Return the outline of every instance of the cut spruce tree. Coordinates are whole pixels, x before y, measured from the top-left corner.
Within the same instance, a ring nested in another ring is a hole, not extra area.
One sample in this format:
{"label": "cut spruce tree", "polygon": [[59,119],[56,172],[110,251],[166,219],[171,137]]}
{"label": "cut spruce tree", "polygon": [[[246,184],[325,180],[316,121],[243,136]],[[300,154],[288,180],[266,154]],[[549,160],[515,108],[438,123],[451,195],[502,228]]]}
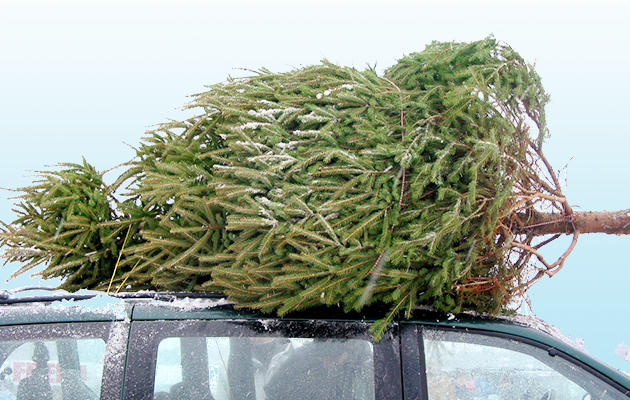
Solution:
{"label": "cut spruce tree", "polygon": [[[277,74],[263,69],[246,78],[231,79],[195,96],[190,106],[201,111],[197,118],[166,124],[147,135],[117,181],[107,186],[100,173],[88,164],[60,164],[60,170],[43,172],[33,186],[19,189],[16,220],[3,226],[0,239],[6,261],[23,263],[16,275],[43,264],[43,278],[60,277],[64,289],[215,291],[225,292],[237,305],[281,314],[311,306],[341,304],[349,311],[376,302],[390,304],[391,313],[373,327],[377,338],[393,315],[423,305],[447,312],[470,310],[493,313],[504,311],[536,281],[561,269],[580,233],[597,232],[630,234],[630,210],[613,213],[586,213],[572,210],[562,192],[560,182],[541,150],[548,133],[544,108],[548,98],[534,69],[508,46],[491,38],[471,43],[432,43],[423,52],[410,54],[380,76],[372,69],[361,71],[328,63]],[[545,261],[540,248],[563,234],[573,234],[573,241],[565,253],[555,262]]]}

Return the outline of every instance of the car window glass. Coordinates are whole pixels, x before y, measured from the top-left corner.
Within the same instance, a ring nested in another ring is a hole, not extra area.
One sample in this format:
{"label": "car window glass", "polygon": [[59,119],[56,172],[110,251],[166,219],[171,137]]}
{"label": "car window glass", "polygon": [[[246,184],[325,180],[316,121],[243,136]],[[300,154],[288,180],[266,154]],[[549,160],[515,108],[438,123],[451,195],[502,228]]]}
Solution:
{"label": "car window glass", "polygon": [[511,339],[459,332],[452,332],[437,330],[425,330],[423,335],[426,361],[428,400],[552,400],[621,399],[626,397],[606,383],[570,362],[558,356],[552,357],[546,350]]}
{"label": "car window glass", "polygon": [[358,339],[315,339],[264,337],[173,337],[162,340],[159,344],[155,374],[154,398],[164,400],[187,399],[249,399],[253,400],[264,399],[375,399],[373,349],[370,341]]}
{"label": "car window glass", "polygon": [[98,399],[100,395],[103,370],[103,361],[105,353],[105,341],[99,338],[79,339],[66,339],[59,339],[8,341],[0,341],[0,400],[75,400]]}

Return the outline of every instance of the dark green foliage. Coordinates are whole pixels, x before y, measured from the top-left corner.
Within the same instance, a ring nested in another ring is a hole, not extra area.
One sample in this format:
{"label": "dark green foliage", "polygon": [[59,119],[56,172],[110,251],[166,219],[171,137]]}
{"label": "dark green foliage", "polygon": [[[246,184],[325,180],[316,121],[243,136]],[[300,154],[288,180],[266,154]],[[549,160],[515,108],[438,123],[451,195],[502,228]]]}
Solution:
{"label": "dark green foliage", "polygon": [[[343,303],[349,311],[377,301],[391,304],[392,314],[421,304],[452,312],[472,309],[483,312],[499,312],[522,287],[528,256],[511,263],[513,214],[522,209],[521,195],[542,190],[535,181],[536,160],[545,133],[544,106],[548,99],[534,70],[509,47],[490,38],[469,44],[433,43],[425,51],[405,57],[380,77],[372,70],[360,71],[327,63],[284,73],[260,72],[251,77],[212,86],[191,104],[202,109],[204,114],[187,121],[165,125],[145,139],[134,161],[113,187],[128,182],[127,199],[111,211],[111,193],[91,168],[74,166],[57,173],[46,173],[46,184],[23,190],[22,216],[0,236],[0,244],[9,246],[8,259],[29,262],[18,273],[47,261],[43,276],[64,276],[66,288],[98,288],[127,286],[131,290],[142,289],[224,291],[237,305],[282,313],[314,305]],[[127,232],[132,232],[116,272],[114,267]],[[32,220],[42,213],[47,223]],[[74,184],[57,188],[64,179]],[[377,337],[383,324],[374,326]]]}

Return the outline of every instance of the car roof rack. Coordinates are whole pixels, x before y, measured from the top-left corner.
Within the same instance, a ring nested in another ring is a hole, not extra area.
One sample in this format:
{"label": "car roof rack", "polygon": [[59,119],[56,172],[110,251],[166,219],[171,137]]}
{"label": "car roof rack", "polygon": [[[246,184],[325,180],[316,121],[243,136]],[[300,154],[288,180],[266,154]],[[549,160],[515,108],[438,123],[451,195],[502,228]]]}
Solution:
{"label": "car roof rack", "polygon": [[[184,292],[148,292],[150,291],[109,293],[103,292],[77,293],[71,293],[60,290],[58,288],[45,286],[28,286],[9,290],[5,289],[0,289],[0,305],[4,305],[34,303],[48,303],[56,301],[75,301],[86,300],[102,296],[107,296],[120,299],[135,299],[139,300],[144,299],[171,302],[187,298],[194,299],[220,299],[227,298],[227,295],[215,292],[196,292],[192,293]],[[56,291],[48,295],[15,296],[16,293],[28,292],[29,291]]]}

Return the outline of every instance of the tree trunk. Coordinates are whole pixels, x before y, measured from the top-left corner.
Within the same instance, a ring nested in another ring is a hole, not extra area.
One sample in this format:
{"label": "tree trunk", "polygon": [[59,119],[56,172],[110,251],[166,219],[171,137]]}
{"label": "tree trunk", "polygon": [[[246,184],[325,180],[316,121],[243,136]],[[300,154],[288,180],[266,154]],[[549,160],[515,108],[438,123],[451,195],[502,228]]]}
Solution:
{"label": "tree trunk", "polygon": [[603,233],[621,235],[630,235],[630,209],[625,210],[610,212],[605,211],[601,212],[583,212],[575,211],[569,217],[561,214],[543,213],[536,212],[524,214],[520,219],[522,225],[514,228],[513,231],[518,234],[528,234],[538,236],[553,234],[572,234],[576,232],[583,233]]}

